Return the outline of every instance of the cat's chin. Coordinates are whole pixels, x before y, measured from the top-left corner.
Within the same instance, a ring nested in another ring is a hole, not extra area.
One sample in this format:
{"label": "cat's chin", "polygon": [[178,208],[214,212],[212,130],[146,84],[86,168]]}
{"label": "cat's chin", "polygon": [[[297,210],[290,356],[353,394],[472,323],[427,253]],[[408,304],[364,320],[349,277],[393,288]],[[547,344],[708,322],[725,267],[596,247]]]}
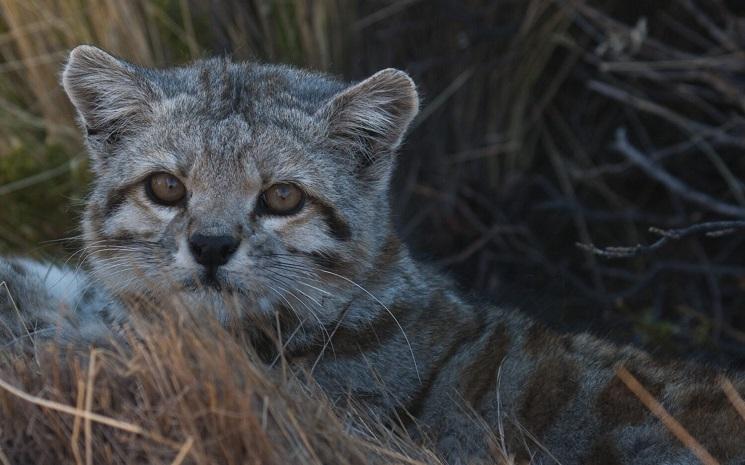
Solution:
{"label": "cat's chin", "polygon": [[173,292],[168,298],[172,303],[193,312],[212,314],[223,324],[227,324],[233,321],[237,321],[242,319],[246,308],[253,308],[252,300],[244,292],[231,292],[226,289],[226,286],[222,286],[219,290],[215,287],[209,286],[185,286]]}
{"label": "cat's chin", "polygon": [[196,278],[191,278],[180,281],[179,290],[185,293],[191,293],[196,295],[215,294],[226,296],[246,294],[246,291],[224,278],[207,275]]}

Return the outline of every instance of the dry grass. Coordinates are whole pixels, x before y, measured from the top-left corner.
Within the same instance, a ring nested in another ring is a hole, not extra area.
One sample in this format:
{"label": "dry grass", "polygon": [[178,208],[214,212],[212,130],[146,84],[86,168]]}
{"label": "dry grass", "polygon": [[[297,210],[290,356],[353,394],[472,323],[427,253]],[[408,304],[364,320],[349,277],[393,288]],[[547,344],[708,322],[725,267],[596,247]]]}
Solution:
{"label": "dry grass", "polygon": [[[348,3],[335,0],[284,2],[270,2],[258,0],[247,2],[224,1],[216,8],[203,2],[139,0],[123,2],[112,0],[1,0],[0,5],[0,19],[3,33],[0,37],[0,79],[4,85],[3,99],[0,103],[1,115],[8,118],[0,128],[0,133],[5,139],[15,136],[19,124],[32,128],[43,128],[49,138],[71,143],[69,137],[77,137],[72,110],[58,83],[60,66],[70,49],[82,43],[95,44],[133,62],[147,66],[163,66],[202,57],[208,54],[229,52],[238,58],[260,58],[273,61],[288,61],[320,69],[331,69],[331,63],[339,61],[349,7]],[[211,44],[211,50],[204,49],[204,44]],[[223,50],[214,48],[216,44],[222,44]]]}
{"label": "dry grass", "polygon": [[114,344],[111,348],[86,351],[39,345],[35,348],[36,364],[33,356],[6,353],[0,354],[0,450],[5,464],[123,464],[140,463],[163,464],[373,464],[378,463],[439,464],[433,454],[376,423],[358,417],[355,428],[339,418],[321,394],[292,380],[291,374],[282,380],[282,370],[267,372],[240,338],[199,317],[198,323],[186,315],[153,320],[151,308],[149,321],[136,324],[127,346]]}

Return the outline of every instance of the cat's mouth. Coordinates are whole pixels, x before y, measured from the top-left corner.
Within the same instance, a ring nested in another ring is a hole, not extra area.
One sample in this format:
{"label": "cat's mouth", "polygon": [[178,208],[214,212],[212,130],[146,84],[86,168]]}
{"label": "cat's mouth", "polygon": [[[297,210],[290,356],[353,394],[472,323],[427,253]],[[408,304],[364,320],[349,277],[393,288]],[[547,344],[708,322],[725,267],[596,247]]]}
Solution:
{"label": "cat's mouth", "polygon": [[232,294],[235,293],[243,293],[240,288],[220,274],[213,271],[205,271],[196,276],[187,279],[182,281],[181,285],[184,290],[195,293],[201,293],[212,292]]}

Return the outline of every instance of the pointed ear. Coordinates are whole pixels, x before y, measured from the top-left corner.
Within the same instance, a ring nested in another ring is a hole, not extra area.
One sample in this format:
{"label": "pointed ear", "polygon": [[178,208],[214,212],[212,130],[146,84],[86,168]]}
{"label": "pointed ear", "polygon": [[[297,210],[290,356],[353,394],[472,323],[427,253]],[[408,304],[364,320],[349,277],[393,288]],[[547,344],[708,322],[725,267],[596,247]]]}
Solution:
{"label": "pointed ear", "polygon": [[347,153],[356,158],[361,170],[371,170],[379,176],[386,176],[385,183],[393,165],[393,154],[400,144],[407,128],[418,112],[419,100],[415,84],[405,72],[394,69],[386,69],[376,73],[367,79],[340,92],[318,112],[325,123],[326,137],[335,149]]}
{"label": "pointed ear", "polygon": [[82,45],[75,48],[70,54],[62,75],[62,84],[69,98],[77,110],[88,136],[110,141],[117,138],[123,132],[147,121],[149,117],[152,103],[157,97],[155,90],[143,75],[133,66],[93,46]]}

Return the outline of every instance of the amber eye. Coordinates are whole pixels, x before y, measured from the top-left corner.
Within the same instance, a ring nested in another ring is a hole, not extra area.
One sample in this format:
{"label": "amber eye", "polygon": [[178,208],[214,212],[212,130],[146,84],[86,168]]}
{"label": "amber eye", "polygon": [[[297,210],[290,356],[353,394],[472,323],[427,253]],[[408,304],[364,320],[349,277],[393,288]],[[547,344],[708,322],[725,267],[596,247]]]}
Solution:
{"label": "amber eye", "polygon": [[146,191],[151,200],[159,204],[170,206],[177,204],[183,200],[186,194],[186,189],[183,183],[176,177],[168,173],[161,172],[151,175],[146,182]]}
{"label": "amber eye", "polygon": [[301,209],[303,205],[305,197],[304,192],[295,185],[287,183],[279,183],[273,185],[263,192],[261,199],[264,209],[268,213],[278,215],[289,215],[295,213]]}

